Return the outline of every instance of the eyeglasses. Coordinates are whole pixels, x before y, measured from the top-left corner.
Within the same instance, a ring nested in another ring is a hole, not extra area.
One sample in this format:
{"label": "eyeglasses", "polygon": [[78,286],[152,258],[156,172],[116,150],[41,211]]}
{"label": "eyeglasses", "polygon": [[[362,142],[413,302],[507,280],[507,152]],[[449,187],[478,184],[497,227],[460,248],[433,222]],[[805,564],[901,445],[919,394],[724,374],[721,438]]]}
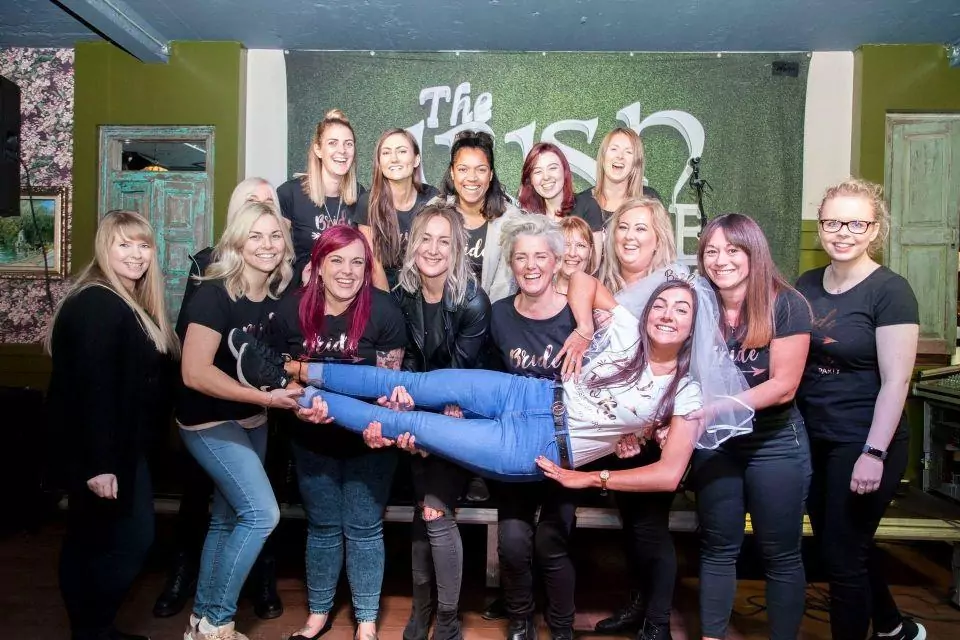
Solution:
{"label": "eyeglasses", "polygon": [[818,221],[821,229],[829,233],[834,233],[840,231],[844,226],[848,229],[850,233],[858,235],[866,233],[871,226],[878,223],[874,221],[853,220],[844,222],[833,219],[822,219]]}

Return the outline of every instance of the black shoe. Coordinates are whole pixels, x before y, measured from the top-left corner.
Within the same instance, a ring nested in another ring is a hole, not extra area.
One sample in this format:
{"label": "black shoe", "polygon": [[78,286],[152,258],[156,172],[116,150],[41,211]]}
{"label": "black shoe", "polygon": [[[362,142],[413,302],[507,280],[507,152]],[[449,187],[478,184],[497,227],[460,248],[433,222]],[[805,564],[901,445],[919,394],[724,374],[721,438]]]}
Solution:
{"label": "black shoe", "polygon": [[237,372],[239,381],[247,386],[265,391],[284,388],[291,382],[291,378],[283,369],[283,358],[261,343],[255,341],[245,343],[241,345],[237,362]]}
{"label": "black shoe", "polygon": [[525,619],[515,620],[510,620],[507,630],[506,640],[537,640],[537,631],[532,616]]}
{"label": "black shoe", "polygon": [[551,636],[552,640],[571,640],[575,637],[573,627],[555,628],[551,627]]}
{"label": "black shoe", "polygon": [[414,584],[412,594],[411,613],[402,635],[403,640],[427,640],[431,621],[433,616],[432,589],[431,582],[423,584]]}
{"label": "black shoe", "polygon": [[[259,568],[256,573],[253,595],[252,599],[256,616],[264,621],[280,617],[283,613],[283,606],[276,589],[276,575],[275,562],[273,558],[259,560]],[[326,618],[330,620],[331,616]]]}
{"label": "black shoe", "polygon": [[463,640],[463,634],[458,611],[455,607],[452,611],[448,610],[438,610],[436,625],[431,640]]}
{"label": "black shoe", "polygon": [[480,616],[486,620],[495,620],[506,619],[508,616],[506,609],[504,598],[501,596],[494,599],[485,609]]}
{"label": "black shoe", "polygon": [[602,634],[619,634],[627,632],[632,633],[639,631],[645,618],[645,605],[639,592],[635,591],[631,593],[630,602],[624,607],[614,612],[612,616],[601,620],[595,625],[595,632]]}
{"label": "black shoe", "polygon": [[669,622],[658,625],[648,621],[644,620],[642,628],[637,637],[637,640],[672,640],[670,629]]}
{"label": "black shoe", "polygon": [[904,617],[901,622],[901,627],[900,632],[892,636],[881,636],[875,631],[871,637],[871,640],[925,640],[927,637],[926,629],[920,624],[915,622],[912,618]]}
{"label": "black shoe", "polygon": [[168,575],[164,589],[158,597],[153,608],[153,616],[160,618],[172,617],[180,613],[191,596],[195,593],[197,578],[196,571],[185,553],[178,553]]}
{"label": "black shoe", "polygon": [[490,499],[490,493],[486,483],[483,478],[475,476],[469,480],[465,497],[468,502],[484,502]]}
{"label": "black shoe", "polygon": [[311,636],[306,636],[298,633],[290,636],[288,640],[316,640],[328,632],[332,627],[332,620],[333,618],[332,613],[328,613],[327,617],[323,626],[319,629],[317,633]]}

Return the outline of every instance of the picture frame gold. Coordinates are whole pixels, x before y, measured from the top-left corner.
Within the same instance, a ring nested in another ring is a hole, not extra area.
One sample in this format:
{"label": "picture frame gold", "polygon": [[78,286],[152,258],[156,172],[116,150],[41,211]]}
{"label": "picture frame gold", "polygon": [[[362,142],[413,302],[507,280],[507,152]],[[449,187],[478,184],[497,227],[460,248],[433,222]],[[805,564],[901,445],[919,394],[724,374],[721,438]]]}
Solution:
{"label": "picture frame gold", "polygon": [[[65,187],[34,187],[30,189],[23,187],[20,196],[20,216],[0,218],[0,278],[43,278],[45,274],[44,255],[41,245],[46,253],[46,268],[51,278],[60,279],[67,277],[69,261],[69,244],[67,236],[67,213],[69,209],[69,189]],[[41,243],[36,241],[39,235]]]}

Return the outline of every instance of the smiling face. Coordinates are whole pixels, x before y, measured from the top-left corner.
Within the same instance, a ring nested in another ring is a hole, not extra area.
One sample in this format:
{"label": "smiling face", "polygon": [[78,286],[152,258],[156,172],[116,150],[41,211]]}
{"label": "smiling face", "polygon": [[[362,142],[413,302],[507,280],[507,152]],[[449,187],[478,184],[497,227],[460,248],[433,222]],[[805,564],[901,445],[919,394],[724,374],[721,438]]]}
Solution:
{"label": "smiling face", "polygon": [[348,127],[337,123],[330,123],[324,129],[319,144],[314,146],[314,151],[321,161],[323,169],[330,174],[341,177],[347,174],[353,164],[355,155],[355,142],[353,133]]}
{"label": "smiling face", "polygon": [[[866,232],[861,234],[851,233],[847,225],[842,226],[835,232],[824,231],[821,224],[819,228],[820,243],[833,262],[853,262],[865,256],[870,246],[880,232],[879,224],[870,224]],[[855,220],[870,223],[876,222],[876,216],[870,201],[865,197],[854,195],[840,195],[825,201],[820,212],[820,220],[835,220],[845,224]]]}
{"label": "smiling face", "polygon": [[483,150],[472,147],[463,147],[458,151],[451,168],[451,175],[457,195],[459,201],[469,206],[479,206],[485,198],[493,177],[493,171]]}
{"label": "smiling face", "polygon": [[604,176],[613,183],[621,183],[629,177],[634,167],[636,151],[630,138],[621,132],[612,136],[603,156]]}
{"label": "smiling face", "polygon": [[126,238],[118,233],[114,237],[109,249],[108,258],[109,267],[117,276],[127,290],[132,290],[137,282],[142,278],[152,264],[154,253],[154,247],[148,242],[141,238]]}
{"label": "smiling face", "polygon": [[730,243],[723,230],[718,228],[707,240],[704,247],[702,259],[704,268],[708,277],[720,291],[733,291],[747,286],[747,282],[750,272],[750,259],[748,254],[740,247]]}
{"label": "smiling face", "polygon": [[547,151],[539,154],[530,175],[530,182],[536,193],[546,201],[556,198],[562,194],[564,185],[564,174],[560,158],[553,152]]}
{"label": "smiling face", "polygon": [[452,250],[450,222],[440,215],[434,215],[426,224],[418,246],[415,261],[416,266],[422,278],[432,278],[445,275],[449,269]]}
{"label": "smiling face", "polygon": [[321,265],[320,274],[325,294],[326,300],[349,304],[356,297],[363,283],[365,266],[366,261],[364,247],[360,240],[355,240],[349,244],[325,256]]}
{"label": "smiling face", "polygon": [[586,272],[589,266],[592,255],[592,238],[585,238],[577,232],[570,232],[565,235],[565,252],[563,256],[560,272],[563,277],[568,278],[574,273],[578,271]]}
{"label": "smiling face", "polygon": [[252,226],[241,251],[241,255],[247,267],[263,273],[270,273],[274,271],[283,259],[285,244],[277,215],[264,214],[258,217]]}
{"label": "smiling face", "polygon": [[678,350],[691,334],[694,318],[694,312],[692,292],[685,287],[675,287],[661,291],[652,304],[645,326],[648,339],[653,346],[660,347],[673,347]]}
{"label": "smiling face", "polygon": [[414,148],[405,134],[395,133],[384,139],[379,148],[379,165],[381,173],[386,179],[396,182],[410,179],[414,172],[420,164],[420,156],[416,154]]}
{"label": "smiling face", "polygon": [[554,278],[560,267],[558,259],[544,237],[520,235],[514,241],[511,265],[512,271],[522,293],[531,297],[538,297],[548,290],[552,286]]}
{"label": "smiling face", "polygon": [[614,250],[620,266],[621,273],[639,273],[648,271],[657,245],[657,238],[652,226],[652,213],[647,207],[631,209],[625,212],[619,217],[614,232]]}

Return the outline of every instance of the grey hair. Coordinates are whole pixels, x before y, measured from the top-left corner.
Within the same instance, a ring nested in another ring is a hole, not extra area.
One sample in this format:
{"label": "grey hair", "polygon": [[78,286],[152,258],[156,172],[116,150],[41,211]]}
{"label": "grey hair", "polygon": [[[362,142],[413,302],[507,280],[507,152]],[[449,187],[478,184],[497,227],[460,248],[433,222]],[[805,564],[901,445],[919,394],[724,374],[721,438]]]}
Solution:
{"label": "grey hair", "polygon": [[538,214],[526,214],[505,220],[502,226],[500,235],[501,255],[505,256],[508,264],[512,262],[516,240],[521,236],[540,237],[544,239],[558,260],[562,260],[565,250],[565,237],[559,225],[549,219],[546,215]]}

